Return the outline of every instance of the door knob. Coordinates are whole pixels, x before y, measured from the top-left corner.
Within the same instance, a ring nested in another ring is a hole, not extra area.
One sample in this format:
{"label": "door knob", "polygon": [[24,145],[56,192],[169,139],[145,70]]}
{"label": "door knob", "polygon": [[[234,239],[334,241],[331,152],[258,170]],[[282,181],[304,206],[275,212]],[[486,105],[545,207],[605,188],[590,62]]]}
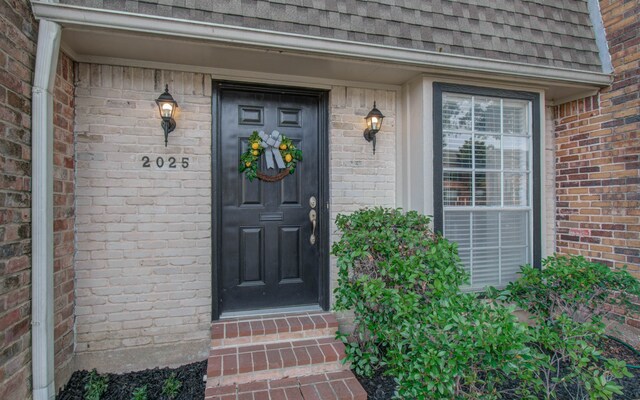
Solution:
{"label": "door knob", "polygon": [[312,209],[309,213],[309,218],[312,224],[312,233],[310,237],[310,241],[311,245],[314,245],[316,241],[316,236],[315,234],[317,222],[317,215],[316,211]]}

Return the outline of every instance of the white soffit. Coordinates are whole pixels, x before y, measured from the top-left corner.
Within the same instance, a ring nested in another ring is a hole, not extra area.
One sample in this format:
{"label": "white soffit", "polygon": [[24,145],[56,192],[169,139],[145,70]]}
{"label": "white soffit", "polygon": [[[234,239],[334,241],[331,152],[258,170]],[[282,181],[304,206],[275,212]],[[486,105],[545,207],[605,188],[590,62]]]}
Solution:
{"label": "white soffit", "polygon": [[384,85],[399,85],[417,74],[416,70],[404,69],[385,64],[326,57],[322,58],[270,49],[262,49],[245,46],[231,46],[191,39],[173,38],[130,32],[89,29],[77,26],[69,26],[63,30],[63,47],[76,61],[85,62],[155,67],[211,73],[226,71],[228,75],[241,72],[303,77],[312,77],[319,80],[335,80],[351,82],[375,82]]}

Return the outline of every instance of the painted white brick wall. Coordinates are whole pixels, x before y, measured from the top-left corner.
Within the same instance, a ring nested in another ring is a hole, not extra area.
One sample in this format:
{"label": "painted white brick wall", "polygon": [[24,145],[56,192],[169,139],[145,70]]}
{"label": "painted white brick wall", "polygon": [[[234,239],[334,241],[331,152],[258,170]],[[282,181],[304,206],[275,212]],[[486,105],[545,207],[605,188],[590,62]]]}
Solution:
{"label": "painted white brick wall", "polygon": [[544,183],[544,190],[545,194],[541,206],[545,208],[545,222],[546,228],[543,233],[544,237],[547,255],[552,255],[555,251],[555,202],[556,198],[555,191],[556,176],[555,163],[555,128],[553,120],[553,107],[546,107],[545,111],[544,132],[545,137],[544,140],[545,144],[543,153],[545,169],[545,174],[542,178]]}
{"label": "painted white brick wall", "polygon": [[[211,316],[211,79],[209,75],[101,65],[80,64],[76,94],[76,172],[77,214],[76,221],[78,254],[76,258],[77,293],[76,300],[77,350],[79,354],[105,350],[150,348],[193,341],[205,343],[209,338],[209,324]],[[331,217],[369,206],[395,206],[395,178],[396,92],[345,87],[333,87],[330,96],[330,163]],[[155,99],[162,91],[166,82],[178,103],[177,128],[169,137],[169,146],[165,148]],[[375,101],[386,118],[378,137],[376,155],[362,136],[365,127],[363,119]],[[167,160],[171,155],[178,159],[177,169],[168,169]],[[142,158],[145,154],[151,158],[151,168],[142,168]],[[189,157],[189,169],[183,169],[178,165],[182,157]],[[155,163],[156,157],[163,157],[166,165],[159,169]],[[332,290],[335,285],[335,261],[332,261]],[[332,241],[338,236],[333,221],[331,231]]]}
{"label": "painted white brick wall", "polygon": [[[211,313],[211,245],[210,241],[211,213],[211,79],[208,75],[100,65],[79,64],[76,97],[76,176],[77,210],[76,306],[77,352],[84,352],[207,340]],[[157,107],[154,101],[163,90],[165,82],[178,104],[177,129],[169,135],[169,145],[165,148]],[[143,168],[141,158],[146,155],[151,158],[151,167]],[[176,168],[170,168],[168,159],[173,156],[178,160]],[[163,157],[165,164],[161,169],[156,166],[156,157]],[[180,165],[183,157],[189,157],[189,168]]]}
{"label": "painted white brick wall", "polygon": [[[397,93],[393,91],[366,89],[347,87],[333,87],[330,94],[330,181],[331,203],[331,225],[330,230],[332,243],[340,237],[334,222],[338,213],[350,213],[364,207],[381,206],[396,207],[396,137]],[[376,153],[373,155],[372,144],[363,139],[363,132],[366,127],[364,118],[372,108],[375,99],[377,107],[385,116],[381,130],[377,133]],[[336,259],[331,258],[331,289],[335,288],[337,281]]]}

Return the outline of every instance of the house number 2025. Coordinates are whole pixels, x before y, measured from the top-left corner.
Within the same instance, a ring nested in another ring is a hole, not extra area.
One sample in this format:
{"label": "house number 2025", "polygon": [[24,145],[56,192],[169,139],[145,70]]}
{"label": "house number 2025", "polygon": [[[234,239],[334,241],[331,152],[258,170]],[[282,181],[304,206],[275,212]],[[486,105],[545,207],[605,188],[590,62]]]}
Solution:
{"label": "house number 2025", "polygon": [[[174,169],[179,165],[185,169],[189,167],[189,157],[182,157],[181,161],[178,164],[178,160],[172,156],[166,160],[162,157],[157,157],[155,160],[155,164],[158,168],[162,168],[166,166]],[[150,168],[153,161],[149,156],[142,156],[142,167],[146,168]]]}

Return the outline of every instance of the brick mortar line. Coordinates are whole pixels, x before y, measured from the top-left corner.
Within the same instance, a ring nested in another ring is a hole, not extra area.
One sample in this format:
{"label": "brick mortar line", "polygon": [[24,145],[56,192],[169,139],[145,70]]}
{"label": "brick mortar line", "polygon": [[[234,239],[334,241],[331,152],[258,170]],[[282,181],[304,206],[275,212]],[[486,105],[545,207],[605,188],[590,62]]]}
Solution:
{"label": "brick mortar line", "polygon": [[[250,346],[266,345],[271,344],[280,343],[284,341],[289,342],[296,342],[306,340],[329,339],[335,339],[335,336],[314,336],[312,337],[308,337],[285,339],[278,339],[267,341],[254,342],[238,344],[234,344],[218,346],[210,346],[210,350],[216,350],[232,348],[236,348]],[[220,339],[212,339],[215,340],[222,340]],[[284,347],[287,348],[294,348],[292,347]],[[232,338],[228,340],[235,339]],[[302,345],[298,347],[303,347]]]}

